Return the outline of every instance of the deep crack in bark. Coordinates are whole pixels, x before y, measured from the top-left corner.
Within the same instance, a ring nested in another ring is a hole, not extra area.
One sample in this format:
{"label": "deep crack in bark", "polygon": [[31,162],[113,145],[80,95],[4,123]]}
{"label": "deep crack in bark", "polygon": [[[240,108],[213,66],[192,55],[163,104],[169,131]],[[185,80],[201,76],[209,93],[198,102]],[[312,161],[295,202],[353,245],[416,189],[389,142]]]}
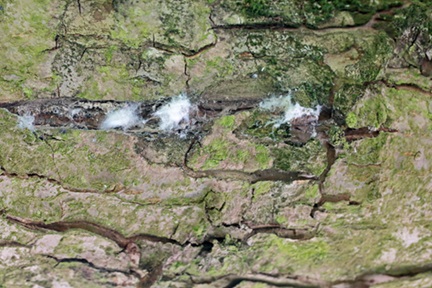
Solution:
{"label": "deep crack in bark", "polygon": [[316,288],[323,287],[324,282],[310,278],[302,276],[269,275],[261,273],[249,273],[241,275],[231,274],[222,276],[209,278],[199,277],[190,276],[192,284],[208,284],[213,285],[218,287],[231,288],[235,287],[241,283],[245,281],[258,283],[262,283],[278,287],[310,288]]}
{"label": "deep crack in bark", "polygon": [[77,0],[77,4],[79,13],[81,16],[82,12],[82,8],[80,0]]}
{"label": "deep crack in bark", "polygon": [[217,40],[201,47],[196,50],[191,49],[181,46],[175,46],[177,47],[170,46],[166,44],[158,42],[153,39],[153,43],[152,44],[155,49],[171,54],[180,54],[187,58],[191,58],[192,59],[198,56],[202,53],[216,46]]}
{"label": "deep crack in bark", "polygon": [[[297,31],[303,31],[307,30],[312,31],[339,31],[343,30],[366,29],[374,29],[374,24],[381,22],[380,17],[383,14],[391,14],[397,10],[407,6],[410,3],[402,3],[404,4],[394,7],[392,7],[386,10],[377,11],[373,14],[368,22],[363,24],[357,24],[342,26],[332,26],[318,27],[306,24],[306,17],[303,18],[303,24],[285,22],[281,21],[277,18],[269,18],[267,22],[255,23],[232,24],[214,25],[213,24],[212,29],[216,30],[268,30]],[[300,10],[305,10],[302,6]],[[307,14],[303,12],[303,15]],[[274,20],[278,20],[280,21],[272,21]]]}
{"label": "deep crack in bark", "polygon": [[244,223],[253,231],[247,235],[243,241],[247,241],[251,237],[257,234],[262,233],[266,233],[273,234],[281,238],[285,238],[297,240],[308,240],[314,238],[319,228],[319,224],[312,229],[306,228],[292,228],[284,227],[278,224],[271,224],[255,225]]}
{"label": "deep crack in bark", "polygon": [[357,288],[361,287],[366,288],[377,284],[391,282],[403,278],[411,278],[424,273],[430,273],[432,270],[432,263],[428,263],[424,265],[407,267],[394,268],[384,273],[380,273],[370,272],[364,273],[352,279],[348,279],[332,281],[327,281],[299,275],[273,275],[261,273],[238,274],[230,274],[213,277],[202,277],[190,275],[189,274],[190,280],[193,284],[207,284],[220,287],[229,288],[235,287],[244,281],[251,282],[262,283],[278,287],[316,288],[327,288],[334,287]]}
{"label": "deep crack in bark", "polygon": [[[41,179],[59,186],[63,189],[70,192],[99,194],[102,193],[114,193],[123,190],[122,187],[115,185],[111,188],[103,191],[95,189],[83,189],[71,187],[63,184],[61,180],[60,180],[36,173],[19,174],[14,172],[13,173],[9,172],[2,166],[0,166],[1,175],[5,175],[5,176],[10,178],[27,179],[35,178],[36,179]],[[55,167],[57,171],[55,172],[59,173],[57,167]],[[59,178],[60,179],[60,175]]]}
{"label": "deep crack in bark", "polygon": [[189,147],[184,156],[183,164],[181,167],[187,176],[194,178],[216,178],[222,180],[231,179],[244,181],[249,182],[252,184],[262,181],[281,181],[289,183],[298,180],[318,180],[317,176],[306,174],[302,172],[296,171],[285,171],[274,169],[257,170],[252,172],[247,172],[240,170],[219,169],[211,170],[202,170],[196,171],[188,166],[188,158],[189,154],[193,149],[194,145],[197,141],[196,136],[191,142]]}
{"label": "deep crack in bark", "polygon": [[0,247],[17,247],[26,248],[30,248],[33,246],[29,245],[20,243],[16,241],[12,241],[2,240],[0,242]]}
{"label": "deep crack in bark", "polygon": [[54,260],[57,262],[56,266],[61,263],[72,263],[76,262],[84,264],[92,268],[101,272],[108,273],[112,273],[116,272],[121,273],[127,275],[131,275],[139,279],[141,278],[139,274],[134,271],[133,269],[125,270],[109,268],[95,265],[95,264],[84,258],[62,258],[51,255],[43,255],[46,257]]}

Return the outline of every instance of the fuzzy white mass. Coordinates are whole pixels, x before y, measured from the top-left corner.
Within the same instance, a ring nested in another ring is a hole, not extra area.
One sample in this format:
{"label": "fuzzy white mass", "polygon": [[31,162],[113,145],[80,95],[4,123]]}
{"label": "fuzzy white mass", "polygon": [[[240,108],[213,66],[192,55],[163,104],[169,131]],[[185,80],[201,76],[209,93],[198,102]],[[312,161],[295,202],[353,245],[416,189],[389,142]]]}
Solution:
{"label": "fuzzy white mass", "polygon": [[35,119],[35,117],[29,114],[25,114],[27,115],[19,116],[18,117],[18,127],[21,129],[28,129],[31,131],[35,131],[34,123]]}
{"label": "fuzzy white mass", "polygon": [[104,120],[101,124],[100,128],[106,130],[108,129],[121,128],[124,130],[126,130],[135,126],[142,124],[143,122],[139,115],[137,110],[138,106],[137,104],[127,104],[125,107],[109,112]]}
{"label": "fuzzy white mass", "polygon": [[170,102],[160,107],[153,115],[159,118],[160,120],[159,124],[159,128],[162,130],[168,131],[176,129],[181,128],[180,123],[189,123],[189,115],[193,107],[189,99],[185,95],[181,95],[176,97],[172,98]]}
{"label": "fuzzy white mass", "polygon": [[291,98],[291,94],[284,96],[276,96],[266,99],[259,104],[259,107],[264,110],[272,111],[273,112],[279,110],[284,112],[284,116],[280,119],[272,123],[275,123],[274,127],[279,127],[281,124],[290,122],[292,120],[304,116],[313,116],[318,120],[319,115],[322,107],[319,105],[314,108],[316,109],[304,107],[297,103],[293,103]]}

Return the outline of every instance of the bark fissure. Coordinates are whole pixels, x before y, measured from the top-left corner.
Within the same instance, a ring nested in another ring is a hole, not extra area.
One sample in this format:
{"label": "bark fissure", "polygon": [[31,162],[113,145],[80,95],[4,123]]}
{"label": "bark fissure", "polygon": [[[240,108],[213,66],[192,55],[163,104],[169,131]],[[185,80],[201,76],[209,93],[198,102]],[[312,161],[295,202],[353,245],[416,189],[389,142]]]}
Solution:
{"label": "bark fissure", "polygon": [[284,171],[276,169],[270,169],[258,170],[251,172],[247,172],[240,170],[221,169],[207,170],[194,170],[188,166],[188,157],[198,140],[195,136],[184,156],[182,168],[186,175],[195,179],[204,178],[214,178],[222,180],[239,180],[248,182],[252,184],[263,181],[281,181],[290,183],[297,180],[319,180],[316,176],[307,174],[299,171]]}
{"label": "bark fissure", "polygon": [[187,58],[192,59],[199,56],[199,55],[208,50],[216,46],[217,42],[217,40],[213,42],[203,46],[197,49],[196,50],[180,46],[174,47],[175,46],[170,46],[166,44],[155,41],[154,40],[152,44],[155,49],[165,52],[169,54],[180,54]]}
{"label": "bark fissure", "polygon": [[[108,193],[119,192],[117,186],[106,190],[101,191],[101,190],[85,188],[81,189],[79,188],[71,187],[62,183],[61,177],[59,175],[59,179],[52,178],[47,176],[36,173],[31,173],[21,174],[13,172],[9,172],[2,166],[0,166],[1,175],[3,175],[9,178],[28,179],[40,179],[59,186],[63,189],[69,192],[84,193],[98,194],[103,193]],[[57,167],[55,166],[56,173],[59,173]]]}
{"label": "bark fissure", "polygon": [[[231,24],[213,25],[211,29],[218,30],[267,30],[298,31],[326,31],[330,32],[337,31],[344,31],[364,29],[374,29],[375,31],[374,25],[383,21],[380,18],[381,15],[386,14],[393,14],[396,10],[407,6],[410,3],[403,3],[405,4],[396,7],[392,7],[388,9],[384,10],[377,11],[372,15],[370,19],[367,23],[354,25],[340,26],[333,26],[317,27],[312,25],[306,24],[306,19],[307,18],[303,17],[303,24],[283,22],[282,19],[278,18],[277,17],[264,22],[256,23]],[[303,5],[300,10],[304,10]],[[304,16],[307,13],[303,13]]]}
{"label": "bark fissure", "polygon": [[82,14],[82,10],[81,1],[79,0],[77,0],[77,4],[79,13],[81,15]]}
{"label": "bark fissure", "polygon": [[52,255],[43,255],[46,257],[54,260],[57,262],[56,266],[62,263],[81,263],[94,269],[104,273],[114,273],[116,272],[124,274],[129,276],[133,276],[138,278],[140,279],[141,278],[139,274],[135,272],[131,269],[126,270],[110,268],[109,267],[99,266],[84,258],[65,258]]}
{"label": "bark fissure", "polygon": [[245,223],[248,228],[252,229],[252,232],[247,235],[244,240],[245,241],[251,237],[255,235],[260,233],[273,234],[281,238],[284,238],[296,240],[309,240],[314,238],[319,228],[319,224],[313,228],[294,228],[284,227],[278,224],[270,224],[254,225],[249,223]]}
{"label": "bark fissure", "polygon": [[241,283],[245,281],[260,283],[271,285],[278,287],[284,287],[307,288],[314,288],[323,287],[324,282],[310,278],[301,276],[271,275],[260,273],[251,273],[242,275],[230,274],[222,276],[209,278],[199,277],[189,275],[192,283],[195,284],[208,284],[226,288],[231,288],[235,287]]}
{"label": "bark fissure", "polygon": [[326,288],[344,285],[343,287],[349,288],[364,287],[371,287],[376,284],[385,283],[396,281],[399,279],[406,279],[413,278],[420,274],[432,272],[432,264],[427,264],[418,266],[394,268],[384,273],[366,272],[352,279],[344,279],[332,281],[328,281],[300,275],[290,275],[276,274],[276,275],[261,273],[252,273],[241,275],[229,274],[213,277],[201,277],[189,274],[190,282],[194,284],[207,284],[221,287],[230,288],[238,286],[243,282],[251,282],[262,283],[278,287],[321,288]]}
{"label": "bark fissure", "polygon": [[23,244],[19,242],[15,241],[0,240],[0,247],[14,247],[27,248],[31,248],[32,246],[33,245]]}
{"label": "bark fissure", "polygon": [[370,287],[377,284],[391,282],[396,281],[399,279],[405,279],[413,278],[420,274],[426,273],[430,273],[432,270],[432,263],[428,263],[424,265],[405,267],[400,267],[392,268],[384,273],[378,272],[367,272],[360,275],[350,280],[340,280],[329,283],[329,286],[344,284],[349,286],[346,287],[353,287],[351,288],[360,287]]}

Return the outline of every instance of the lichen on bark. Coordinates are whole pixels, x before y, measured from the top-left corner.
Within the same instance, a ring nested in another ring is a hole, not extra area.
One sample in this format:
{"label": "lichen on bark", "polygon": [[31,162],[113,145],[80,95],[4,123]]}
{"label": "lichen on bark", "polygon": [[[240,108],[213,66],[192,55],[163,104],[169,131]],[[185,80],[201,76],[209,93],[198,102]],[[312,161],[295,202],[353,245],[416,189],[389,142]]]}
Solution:
{"label": "lichen on bark", "polygon": [[[432,153],[431,124],[431,9],[425,1],[251,1],[68,1],[0,0],[0,106],[0,127],[0,286],[10,287],[44,286],[123,287],[247,287],[274,286],[319,287],[346,286],[409,287],[430,286],[431,218],[430,201]],[[45,125],[18,127],[18,118],[35,113],[37,105],[48,105],[65,96],[69,101],[93,100],[87,106],[105,116],[109,107],[122,107],[123,101],[154,102],[147,109],[148,122],[134,129],[98,131],[98,125],[78,125],[60,113],[45,114]],[[187,133],[160,131],[153,113],[161,104],[184,92],[196,106]],[[258,106],[264,98],[292,95],[292,102],[313,109],[322,104],[320,117],[305,116],[274,126],[286,111],[265,111]],[[36,100],[47,97],[47,102],[8,103],[18,100]],[[66,125],[52,127],[55,120]],[[31,107],[13,110],[9,107]]]}

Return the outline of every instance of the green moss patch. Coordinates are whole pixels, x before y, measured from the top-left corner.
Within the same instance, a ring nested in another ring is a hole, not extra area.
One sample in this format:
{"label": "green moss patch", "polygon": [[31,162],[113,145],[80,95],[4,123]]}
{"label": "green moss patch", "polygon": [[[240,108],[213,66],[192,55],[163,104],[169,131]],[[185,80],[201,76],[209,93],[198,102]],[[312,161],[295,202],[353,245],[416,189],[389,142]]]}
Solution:
{"label": "green moss patch", "polygon": [[275,168],[287,171],[302,171],[316,175],[320,175],[326,166],[326,152],[324,148],[319,141],[316,140],[308,142],[305,146],[300,147],[291,146],[287,145],[280,148],[276,148],[272,149],[272,153],[275,158],[274,166]]}
{"label": "green moss patch", "polygon": [[61,14],[62,5],[48,1],[19,0],[21,1],[9,1],[2,6],[2,11],[0,15],[0,29],[2,32],[0,36],[0,42],[3,48],[0,52],[0,57],[2,60],[0,66],[0,91],[2,98],[11,99],[32,98],[39,94],[49,95],[52,91],[50,91],[55,81],[55,77],[49,68],[49,64],[52,60],[48,50],[55,45],[56,26],[60,23],[57,16]]}

